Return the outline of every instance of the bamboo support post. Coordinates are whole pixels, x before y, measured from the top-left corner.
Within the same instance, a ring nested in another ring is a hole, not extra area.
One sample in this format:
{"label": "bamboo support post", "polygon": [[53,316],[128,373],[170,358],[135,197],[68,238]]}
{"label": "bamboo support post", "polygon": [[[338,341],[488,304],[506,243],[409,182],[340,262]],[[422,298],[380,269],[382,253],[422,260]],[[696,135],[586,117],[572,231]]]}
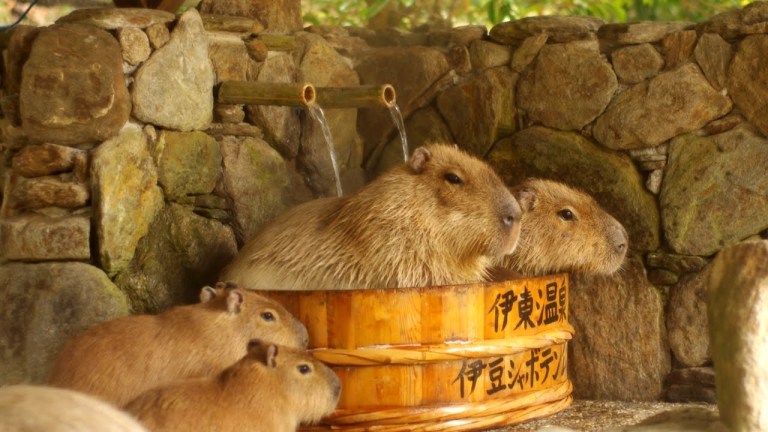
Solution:
{"label": "bamboo support post", "polygon": [[356,108],[378,106],[392,107],[396,102],[396,93],[394,87],[388,83],[381,85],[366,85],[354,87],[316,87],[317,97],[316,103],[323,108]]}
{"label": "bamboo support post", "polygon": [[316,90],[310,83],[270,83],[235,81],[224,81],[218,90],[217,103],[228,104],[271,105],[304,107],[314,103],[316,98]]}

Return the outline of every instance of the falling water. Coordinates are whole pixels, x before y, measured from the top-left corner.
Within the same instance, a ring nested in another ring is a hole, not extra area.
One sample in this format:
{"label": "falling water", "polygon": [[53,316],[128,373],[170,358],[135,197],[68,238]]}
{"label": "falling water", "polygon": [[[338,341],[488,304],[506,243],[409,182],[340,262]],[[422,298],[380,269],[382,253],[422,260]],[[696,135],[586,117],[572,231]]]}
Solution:
{"label": "falling water", "polygon": [[389,106],[389,111],[394,123],[398,129],[400,134],[400,138],[402,146],[404,160],[407,161],[408,160],[409,152],[405,128],[404,123],[401,112],[398,105],[395,103]]}
{"label": "falling water", "polygon": [[343,196],[342,188],[335,150],[330,129],[323,111],[319,105],[313,103],[308,105],[310,115],[317,121],[321,128],[327,145],[335,177],[337,196]]}

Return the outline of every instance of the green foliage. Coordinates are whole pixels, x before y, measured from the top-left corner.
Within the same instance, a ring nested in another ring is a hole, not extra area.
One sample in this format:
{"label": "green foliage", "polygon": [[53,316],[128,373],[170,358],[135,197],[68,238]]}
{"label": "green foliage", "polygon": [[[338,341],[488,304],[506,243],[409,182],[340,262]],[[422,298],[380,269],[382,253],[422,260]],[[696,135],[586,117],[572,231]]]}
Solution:
{"label": "green foliage", "polygon": [[386,22],[402,28],[415,28],[421,25],[456,26],[466,24],[479,24],[491,26],[500,22],[532,16],[549,15],[577,15],[598,17],[608,22],[627,22],[647,20],[658,21],[677,21],[700,22],[727,10],[744,6],[750,2],[746,0],[607,0],[603,1],[587,0],[302,0],[305,24],[345,25],[366,26],[377,17],[388,15]]}

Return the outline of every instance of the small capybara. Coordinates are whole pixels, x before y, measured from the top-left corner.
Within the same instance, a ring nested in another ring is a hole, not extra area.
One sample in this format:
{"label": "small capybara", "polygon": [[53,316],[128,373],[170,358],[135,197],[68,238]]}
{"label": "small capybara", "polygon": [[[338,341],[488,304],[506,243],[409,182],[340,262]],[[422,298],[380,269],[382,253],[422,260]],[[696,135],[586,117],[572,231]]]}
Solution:
{"label": "small capybara", "polygon": [[124,407],[153,432],[187,431],[228,432],[238,432],[244,430],[255,432],[292,432],[302,423],[314,423],[333,412],[339,399],[341,388],[339,379],[333,371],[306,351],[293,349],[255,340],[248,343],[246,355],[238,362],[213,377],[183,380],[148,390]]}
{"label": "small capybara", "polygon": [[255,289],[314,290],[427,286],[477,282],[485,280],[493,263],[514,250],[519,236],[521,210],[517,202],[501,180],[488,165],[451,145],[433,144],[416,149],[407,162],[386,172],[352,195],[314,200],[295,207],[268,224],[246,243],[233,262],[224,269],[222,276]]}
{"label": "small capybara", "polygon": [[541,179],[529,179],[511,189],[523,209],[521,234],[518,246],[512,255],[504,257],[502,269],[494,270],[495,279],[503,279],[497,275],[535,276],[563,272],[575,272],[599,274],[611,274],[620,268],[627,252],[628,238],[626,231],[620,223],[601,208],[593,198],[585,193],[558,182]]}
{"label": "small capybara", "polygon": [[251,291],[219,283],[216,288],[204,287],[201,291],[201,303],[174,307],[157,315],[135,315],[120,318],[97,325],[65,345],[50,373],[48,383],[55,386],[76,390],[97,396],[118,406],[122,406],[142,392],[163,383],[183,378],[208,375],[219,372],[243,356],[246,343],[254,338],[289,346],[305,348],[308,342],[307,329],[280,304]]}
{"label": "small capybara", "polygon": [[22,385],[11,385],[0,388],[0,430],[4,432],[112,432],[146,432],[145,428],[136,420],[128,414],[94,397],[70,390],[42,386]]}

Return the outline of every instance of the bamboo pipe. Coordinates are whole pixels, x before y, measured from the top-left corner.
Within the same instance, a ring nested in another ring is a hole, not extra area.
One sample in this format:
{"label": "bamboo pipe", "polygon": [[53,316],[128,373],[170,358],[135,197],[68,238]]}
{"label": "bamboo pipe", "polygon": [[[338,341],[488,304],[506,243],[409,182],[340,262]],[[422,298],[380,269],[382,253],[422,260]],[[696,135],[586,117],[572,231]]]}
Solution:
{"label": "bamboo pipe", "polygon": [[235,81],[226,81],[221,83],[217,96],[217,102],[224,104],[276,105],[281,106],[287,106],[304,107],[314,103],[316,98],[316,88],[310,83],[270,83]]}
{"label": "bamboo pipe", "polygon": [[378,106],[393,107],[396,102],[396,93],[394,87],[388,83],[381,85],[367,85],[352,87],[316,87],[317,98],[316,103],[323,108],[356,108]]}

